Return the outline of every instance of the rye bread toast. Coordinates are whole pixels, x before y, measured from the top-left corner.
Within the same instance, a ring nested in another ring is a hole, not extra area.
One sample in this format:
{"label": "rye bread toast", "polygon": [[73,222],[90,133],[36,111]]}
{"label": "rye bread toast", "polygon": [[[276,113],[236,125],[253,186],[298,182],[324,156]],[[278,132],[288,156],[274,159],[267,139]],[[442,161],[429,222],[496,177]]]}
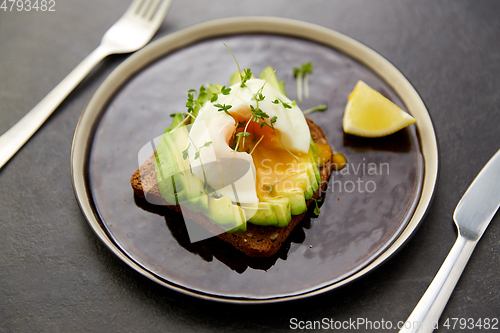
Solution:
{"label": "rye bread toast", "polygon": [[[275,254],[280,248],[282,243],[286,240],[293,230],[301,221],[306,213],[292,216],[291,222],[286,227],[263,226],[255,225],[251,223],[247,223],[247,231],[239,233],[219,233],[223,231],[216,225],[212,224],[206,216],[201,213],[195,213],[183,208],[182,213],[184,218],[190,219],[215,234],[222,240],[227,242],[250,257],[269,257]],[[147,194],[147,201],[154,204],[163,205],[177,212],[181,212],[179,206],[168,205],[161,195],[159,189],[156,178],[154,153],[150,158],[135,171],[131,178],[131,184],[135,194],[139,197],[144,199]],[[314,194],[313,198],[318,198],[325,189],[332,170],[333,154],[321,169],[319,169],[321,177],[321,183],[318,190]],[[312,138],[315,143],[320,143],[327,144],[328,140],[325,135],[322,129],[311,120],[306,118]],[[309,199],[307,203],[308,206],[315,201]]]}

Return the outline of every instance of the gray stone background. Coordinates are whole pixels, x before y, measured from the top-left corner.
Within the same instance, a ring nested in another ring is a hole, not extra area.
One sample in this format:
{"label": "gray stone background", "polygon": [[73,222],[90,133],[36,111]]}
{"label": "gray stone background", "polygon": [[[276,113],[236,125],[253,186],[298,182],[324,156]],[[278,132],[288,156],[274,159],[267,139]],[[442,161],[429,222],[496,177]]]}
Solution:
{"label": "gray stone background", "polygon": [[[168,290],[148,280],[117,259],[93,233],[84,218],[73,195],[70,170],[70,156],[73,134],[82,109],[104,79],[127,55],[112,56],[100,64],[64,102],[42,128],[0,172],[0,332],[37,332],[286,331],[293,316],[301,320],[321,320],[326,317],[341,321],[362,318],[373,321],[388,320],[395,322],[406,319],[426,289],[455,241],[456,234],[452,221],[453,210],[472,180],[486,162],[500,148],[500,1],[367,0],[333,1],[308,0],[224,1],[176,0],[155,39],[198,23],[213,19],[236,16],[277,16],[312,22],[344,33],[366,44],[387,58],[406,75],[420,93],[430,112],[438,138],[440,158],[439,182],[432,206],[417,233],[394,257],[372,273],[341,289],[308,299],[275,305],[239,306],[208,302]],[[55,12],[12,12],[0,10],[0,133],[6,131],[40,100],[98,45],[103,34],[123,14],[130,1],[56,0]],[[448,318],[500,318],[500,280],[499,276],[500,222],[497,215],[477,246],[441,318],[441,324]],[[479,332],[478,328],[449,331]]]}

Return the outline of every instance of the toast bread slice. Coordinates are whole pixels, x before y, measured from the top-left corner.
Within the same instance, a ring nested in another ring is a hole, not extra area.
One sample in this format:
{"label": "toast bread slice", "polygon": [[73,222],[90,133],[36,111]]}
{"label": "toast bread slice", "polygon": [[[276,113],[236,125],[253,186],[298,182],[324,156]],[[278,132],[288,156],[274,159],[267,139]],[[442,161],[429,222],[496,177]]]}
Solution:
{"label": "toast bread slice", "polygon": [[[304,217],[306,212],[299,215],[293,215],[289,224],[285,227],[263,226],[247,223],[247,231],[239,233],[229,233],[225,232],[218,226],[211,223],[207,217],[201,213],[196,213],[183,208],[182,213],[184,219],[189,219],[204,227],[211,232],[217,235],[218,238],[227,242],[250,257],[269,257],[274,255]],[[155,159],[154,154],[135,171],[131,178],[131,184],[136,196],[144,199],[147,195],[147,202],[164,206],[177,212],[181,212],[180,206],[169,205],[162,197],[157,183],[155,169]],[[312,198],[317,199],[326,188],[332,170],[333,154],[323,167],[319,169],[321,177],[321,182],[319,187]],[[325,135],[322,129],[311,120],[306,118],[307,123],[309,127],[312,139],[316,143],[328,144],[328,140]],[[310,198],[307,202],[308,207],[315,201]]]}

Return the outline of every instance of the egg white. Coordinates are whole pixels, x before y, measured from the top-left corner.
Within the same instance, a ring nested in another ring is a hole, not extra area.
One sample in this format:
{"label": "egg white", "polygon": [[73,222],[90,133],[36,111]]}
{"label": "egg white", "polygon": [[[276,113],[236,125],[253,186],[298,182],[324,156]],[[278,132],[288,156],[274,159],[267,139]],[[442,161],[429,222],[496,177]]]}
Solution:
{"label": "egg white", "polygon": [[[213,105],[218,103],[232,106],[228,111],[233,114],[237,114],[239,118],[249,119],[252,115],[250,105],[257,108],[257,102],[251,98],[262,88],[262,93],[265,97],[263,101],[259,101],[258,105],[261,110],[269,115],[267,122],[273,117],[277,117],[274,127],[281,135],[281,142],[289,151],[307,153],[310,145],[310,131],[301,109],[289,99],[265,81],[261,79],[251,79],[246,82],[246,87],[240,88],[240,82],[230,87],[232,91],[227,95],[219,94],[217,101],[213,103],[209,101],[204,104],[192,126],[187,143],[189,158],[193,173],[201,180],[206,182],[221,195],[227,197],[234,202],[245,204],[254,204],[259,202],[256,190],[255,166],[252,156],[245,152],[236,152],[228,146],[236,125],[234,118]],[[229,159],[239,159],[250,164],[248,172],[232,184],[225,184],[224,180],[230,178],[227,174],[234,165],[244,165],[240,163],[231,163]],[[292,106],[292,108],[285,108],[281,103],[275,104],[271,102],[278,99]],[[211,141],[211,145],[200,149],[204,144]],[[194,158],[198,150],[200,158]],[[220,163],[210,163],[216,161]]]}

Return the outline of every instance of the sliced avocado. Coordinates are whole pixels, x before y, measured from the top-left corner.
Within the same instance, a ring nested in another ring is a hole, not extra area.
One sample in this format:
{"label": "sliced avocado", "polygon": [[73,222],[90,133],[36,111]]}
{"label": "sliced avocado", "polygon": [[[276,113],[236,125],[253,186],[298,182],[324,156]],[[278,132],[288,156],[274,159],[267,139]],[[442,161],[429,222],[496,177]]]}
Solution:
{"label": "sliced avocado", "polygon": [[246,231],[247,229],[246,221],[246,217],[244,209],[241,208],[241,206],[233,204],[232,206],[233,208],[233,214],[237,227],[227,231],[229,233],[233,233]]}
{"label": "sliced avocado", "polygon": [[[301,188],[287,189],[283,189],[275,188],[274,193],[277,197],[281,196],[287,198],[289,202],[291,212],[293,215],[297,215],[307,210],[307,201],[313,197],[314,193],[319,187],[317,175],[319,176],[319,172],[315,164],[311,158],[309,165],[305,174],[301,177],[300,181],[305,182],[305,186]],[[320,176],[318,180],[321,180]]]}
{"label": "sliced avocado", "polygon": [[[318,168],[317,167],[312,158],[310,160],[311,162],[307,172],[309,181],[305,192],[305,199],[307,200],[312,198],[314,194],[314,190],[315,192],[319,187],[318,180],[316,175],[316,171],[320,177]],[[320,178],[320,182],[321,180],[321,176]]]}
{"label": "sliced avocado", "polygon": [[305,200],[308,200],[312,198],[314,193],[312,186],[308,186],[306,190],[305,192],[304,190],[304,194]]}
{"label": "sliced avocado", "polygon": [[301,189],[294,189],[292,190],[284,190],[279,192],[278,195],[282,196],[288,199],[289,200],[291,213],[293,215],[298,215],[306,211],[307,209],[307,205],[304,191]]}
{"label": "sliced avocado", "polygon": [[261,73],[259,77],[260,79],[265,80],[272,86],[277,90],[281,92],[283,95],[287,96],[285,90],[284,91],[284,81],[281,81],[283,84],[281,84],[277,77],[276,73],[274,68],[270,66],[267,66]]}
{"label": "sliced avocado", "polygon": [[284,197],[277,197],[275,198],[271,198],[265,199],[268,201],[259,202],[259,206],[257,212],[247,221],[253,224],[259,225],[272,226],[277,226],[282,227],[287,225],[291,222],[292,214],[291,207],[289,199]]}
{"label": "sliced avocado", "polygon": [[198,101],[200,101],[202,105],[211,99],[214,93],[217,94],[221,93],[222,84],[209,84],[205,86],[205,91],[203,95],[202,96],[198,96]]}
{"label": "sliced avocado", "polygon": [[312,154],[314,157],[319,155],[319,152],[317,148],[316,144],[313,140],[312,135],[310,138],[310,150],[309,150]]}
{"label": "sliced avocado", "polygon": [[311,178],[311,182],[312,190],[314,191],[318,190],[319,186],[319,184],[321,181],[321,176],[319,182],[316,176],[316,172],[319,176],[319,170],[318,170],[316,165],[313,165],[314,172]]}
{"label": "sliced avocado", "polygon": [[[229,85],[231,86],[237,83],[241,82],[241,78],[244,74],[243,70],[241,73],[237,71],[236,71],[230,76]],[[251,78],[255,78],[256,77],[252,74]]]}
{"label": "sliced avocado", "polygon": [[291,207],[290,203],[288,199],[283,197],[278,197],[270,201],[273,207],[273,209],[277,219],[277,226],[281,227],[289,224],[292,218]]}
{"label": "sliced avocado", "polygon": [[200,212],[204,214],[214,223],[219,225],[225,230],[231,232],[246,231],[246,223],[245,212],[239,206],[232,203],[231,200],[225,197],[217,198],[208,196],[203,186],[203,182],[196,176],[190,172],[189,158],[184,159],[183,155],[188,137],[187,126],[180,126],[174,130],[165,132],[157,148],[155,168],[157,175],[157,179],[161,193],[167,202],[174,205],[178,204],[189,209],[194,212]]}
{"label": "sliced avocado", "polygon": [[288,97],[286,93],[285,86],[286,82],[284,81],[279,81],[280,91],[287,97]]}
{"label": "sliced avocado", "polygon": [[216,198],[214,197],[208,197],[208,210],[206,214],[213,223],[218,225],[226,231],[245,231],[246,229],[245,216],[243,210],[232,202],[229,198],[225,197]]}
{"label": "sliced avocado", "polygon": [[318,166],[319,162],[319,152],[315,143],[311,136],[310,143],[310,147],[309,154],[311,159],[314,163],[314,171],[313,169],[316,179],[317,183],[321,183],[321,176],[319,172]]}
{"label": "sliced avocado", "polygon": [[194,175],[190,171],[189,160],[183,158],[182,152],[185,148],[188,136],[187,126],[180,126],[174,130],[165,132],[162,137],[156,151],[156,158],[155,169],[159,186],[160,192],[166,201],[171,204],[179,204],[184,205],[194,211],[203,211],[207,209],[207,203],[206,194],[203,188],[203,183]]}
{"label": "sliced avocado", "polygon": [[314,172],[317,183],[321,183],[322,179],[321,181],[321,175],[319,171],[318,167],[315,163],[314,165]]}
{"label": "sliced avocado", "polygon": [[260,225],[274,226],[278,225],[278,218],[275,211],[274,206],[271,202],[259,202],[259,207],[255,214],[247,221],[253,224]]}
{"label": "sliced avocado", "polygon": [[231,86],[239,82],[241,82],[241,76],[239,71],[235,71],[230,77],[229,81],[229,85]]}
{"label": "sliced avocado", "polygon": [[216,93],[217,94],[221,93],[222,85],[220,84],[209,84],[207,88],[208,96],[207,100],[210,100],[212,96],[212,94]]}
{"label": "sliced avocado", "polygon": [[173,116],[172,124],[171,124],[170,128],[167,129],[167,131],[170,131],[176,128],[179,124],[183,123],[184,117],[183,119],[182,113],[174,113],[176,114],[170,116]]}
{"label": "sliced avocado", "polygon": [[173,144],[169,132],[165,132],[157,147],[155,156],[156,158],[155,169],[160,192],[165,200],[170,204],[178,204],[178,196],[180,196],[183,187],[180,183],[177,189],[175,185],[176,181],[174,175],[178,175],[180,171],[178,164],[175,161],[175,149],[172,149]]}

